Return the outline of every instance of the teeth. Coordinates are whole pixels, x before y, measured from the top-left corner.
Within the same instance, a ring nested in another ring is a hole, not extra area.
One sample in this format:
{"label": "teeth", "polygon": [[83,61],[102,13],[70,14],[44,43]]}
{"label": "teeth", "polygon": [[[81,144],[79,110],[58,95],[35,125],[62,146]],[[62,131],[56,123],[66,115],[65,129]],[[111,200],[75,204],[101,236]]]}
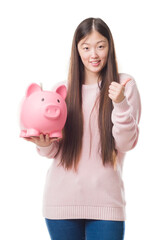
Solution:
{"label": "teeth", "polygon": [[91,62],[94,63],[98,63],[99,61],[95,62]]}

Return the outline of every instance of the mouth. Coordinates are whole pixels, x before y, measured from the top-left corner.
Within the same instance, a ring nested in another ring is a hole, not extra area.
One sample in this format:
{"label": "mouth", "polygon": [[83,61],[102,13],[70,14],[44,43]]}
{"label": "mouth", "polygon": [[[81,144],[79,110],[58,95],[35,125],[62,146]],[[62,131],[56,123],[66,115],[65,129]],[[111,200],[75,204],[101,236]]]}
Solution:
{"label": "mouth", "polygon": [[92,66],[96,67],[97,66],[100,64],[101,60],[96,60],[98,61],[92,61],[90,62]]}

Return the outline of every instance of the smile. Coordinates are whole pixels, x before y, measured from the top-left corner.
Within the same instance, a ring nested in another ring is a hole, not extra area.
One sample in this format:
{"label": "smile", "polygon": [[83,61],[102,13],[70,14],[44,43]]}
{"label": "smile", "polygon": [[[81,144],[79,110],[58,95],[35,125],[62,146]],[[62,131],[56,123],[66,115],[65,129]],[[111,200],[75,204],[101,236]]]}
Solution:
{"label": "smile", "polygon": [[97,61],[92,61],[90,62],[92,66],[98,66],[99,65],[101,61],[99,60]]}
{"label": "smile", "polygon": [[92,61],[89,63],[97,63],[101,61],[99,60],[97,61]]}

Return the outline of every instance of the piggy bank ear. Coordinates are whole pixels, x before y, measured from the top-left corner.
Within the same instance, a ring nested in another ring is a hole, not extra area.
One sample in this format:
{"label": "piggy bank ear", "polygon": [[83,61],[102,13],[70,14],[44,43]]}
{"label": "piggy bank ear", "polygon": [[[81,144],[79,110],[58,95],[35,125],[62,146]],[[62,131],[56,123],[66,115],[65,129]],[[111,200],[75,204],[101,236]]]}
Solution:
{"label": "piggy bank ear", "polygon": [[62,96],[63,100],[64,98],[64,101],[67,95],[67,89],[65,85],[61,85],[57,87],[55,91],[57,93]]}
{"label": "piggy bank ear", "polygon": [[40,91],[42,91],[41,87],[35,83],[34,83],[32,84],[31,84],[28,88],[26,92],[26,97],[29,97],[32,93]]}

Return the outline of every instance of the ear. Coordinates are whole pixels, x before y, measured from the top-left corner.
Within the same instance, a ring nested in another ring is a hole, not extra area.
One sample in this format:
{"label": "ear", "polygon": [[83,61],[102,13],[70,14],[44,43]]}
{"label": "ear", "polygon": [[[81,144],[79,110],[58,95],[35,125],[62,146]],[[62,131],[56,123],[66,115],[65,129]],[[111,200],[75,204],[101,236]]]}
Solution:
{"label": "ear", "polygon": [[64,101],[67,95],[67,89],[65,85],[61,85],[57,87],[55,91],[57,93],[62,96],[63,100],[64,98]]}
{"label": "ear", "polygon": [[32,93],[40,91],[42,91],[41,87],[37,84],[36,83],[32,83],[27,89],[26,93],[26,97],[29,97]]}

